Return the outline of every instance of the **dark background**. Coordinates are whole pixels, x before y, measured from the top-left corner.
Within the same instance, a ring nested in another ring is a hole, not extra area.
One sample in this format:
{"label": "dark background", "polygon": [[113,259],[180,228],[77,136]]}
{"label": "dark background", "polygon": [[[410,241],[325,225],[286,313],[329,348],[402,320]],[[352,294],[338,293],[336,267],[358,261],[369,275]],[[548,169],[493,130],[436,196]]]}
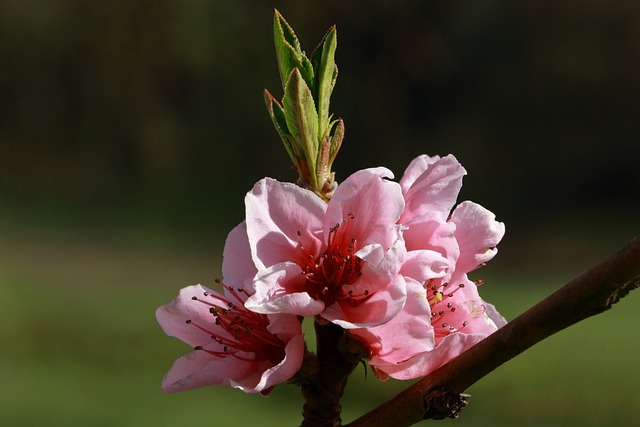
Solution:
{"label": "dark background", "polygon": [[469,172],[462,195],[491,209],[517,233],[544,222],[547,228],[558,217],[607,215],[608,222],[639,207],[640,111],[640,4],[636,2],[561,1],[482,2],[446,1],[264,1],[76,1],[4,1],[0,2],[0,194],[9,206],[49,206],[48,213],[63,206],[82,206],[84,217],[115,210],[153,210],[153,218],[189,218],[189,224],[222,224],[224,229],[242,219],[242,195],[263,175],[294,181],[288,159],[263,105],[262,89],[281,95],[271,36],[272,8],[278,7],[295,29],[309,54],[331,23],[337,24],[339,37],[337,60],[340,72],[330,111],[346,121],[346,140],[335,167],[339,181],[359,168],[386,165],[398,175],[416,154],[455,154]]}

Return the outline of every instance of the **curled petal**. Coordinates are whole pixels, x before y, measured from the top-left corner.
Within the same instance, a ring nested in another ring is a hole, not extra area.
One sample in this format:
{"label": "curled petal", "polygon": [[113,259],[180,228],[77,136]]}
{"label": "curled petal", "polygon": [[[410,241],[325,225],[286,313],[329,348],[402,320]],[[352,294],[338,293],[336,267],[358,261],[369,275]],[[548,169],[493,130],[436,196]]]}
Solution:
{"label": "curled petal", "polygon": [[354,254],[358,257],[364,261],[368,264],[375,266],[379,264],[383,260],[385,256],[385,249],[379,244],[370,244],[359,250]]}
{"label": "curled petal", "polygon": [[411,161],[405,170],[399,182],[404,193],[406,194],[420,176],[435,163],[441,159],[441,156],[437,156],[419,155]]}
{"label": "curled petal", "polygon": [[346,220],[349,224],[349,234],[357,240],[359,248],[373,243],[380,244],[387,250],[398,237],[398,228],[393,226],[399,218],[404,208],[404,202],[399,185],[384,178],[393,178],[393,174],[388,169],[380,167],[362,170],[354,173],[338,186],[328,205],[324,224],[325,242],[328,238],[329,229],[337,224],[341,224]]}
{"label": "curled petal", "polygon": [[240,380],[230,380],[228,384],[232,387],[241,389],[244,393],[257,393],[268,394],[273,387],[287,381],[297,373],[302,364],[304,352],[304,336],[299,333],[292,337],[285,347],[285,356],[280,363],[274,366],[266,365],[270,367],[263,369],[255,369],[254,375],[248,377]]}
{"label": "curled petal", "polygon": [[482,301],[485,307],[485,312],[489,319],[495,324],[498,329],[503,327],[508,323],[506,319],[498,312],[494,305],[491,304],[484,301]]}
{"label": "curled petal", "polygon": [[349,300],[350,299],[338,301],[325,309],[321,315],[324,319],[328,320],[346,329],[371,327],[379,325],[389,321],[402,309],[406,299],[406,283],[403,277],[398,275],[394,280],[385,287],[377,291],[361,302]]}
{"label": "curled petal", "polygon": [[[365,268],[363,268],[361,278],[355,283],[347,287],[354,294],[358,295],[367,293],[367,295],[383,288],[393,281],[400,271],[403,260],[407,253],[402,239],[398,239],[386,252],[380,261],[375,256],[375,262],[367,263]],[[369,256],[364,258],[370,262],[374,257]]]}
{"label": "curled petal", "polygon": [[255,293],[246,300],[245,307],[257,313],[269,314],[286,313],[303,316],[314,316],[320,313],[324,308],[324,303],[311,297],[306,291],[306,279],[298,265],[292,262],[284,262],[273,266],[258,273],[254,281]]}
{"label": "curled petal", "polygon": [[450,265],[447,259],[437,252],[432,250],[414,250],[408,252],[405,257],[400,272],[403,276],[408,277],[423,283],[429,280],[444,277],[447,272],[447,269]]}
{"label": "curled petal", "polygon": [[242,222],[229,233],[225,243],[223,254],[222,271],[223,276],[226,283],[232,283],[250,293],[253,293],[252,280],[257,272],[255,265],[251,257],[251,251],[247,235],[246,222]]}
{"label": "curled petal", "polygon": [[210,342],[210,334],[192,326],[191,323],[206,325],[212,320],[212,316],[209,310],[209,306],[204,304],[194,304],[193,297],[201,297],[206,293],[211,294],[210,301],[221,306],[227,303],[215,297],[216,293],[209,289],[200,285],[193,285],[181,289],[177,297],[169,304],[159,307],[156,311],[156,317],[158,322],[166,334],[177,338],[193,347]]}
{"label": "curled petal", "polygon": [[429,212],[414,219],[405,225],[403,235],[408,251],[427,249],[438,251],[443,256],[448,259],[451,264],[455,265],[460,254],[460,250],[455,236],[456,224],[452,222],[448,222],[446,216],[439,212]]}
{"label": "curled petal", "polygon": [[495,220],[495,215],[491,212],[479,205],[470,201],[466,201],[459,204],[451,215],[451,222],[456,224],[455,237],[460,248],[460,257],[457,263],[457,270],[463,272],[469,272],[489,261],[497,252],[496,246],[502,238],[505,232],[505,227],[503,223]]}
{"label": "curled petal", "polygon": [[401,218],[400,222],[404,224],[428,212],[440,212],[446,216],[454,205],[462,185],[462,179],[466,171],[452,154],[442,158],[436,157],[420,156],[412,161],[405,172],[400,182],[405,199],[406,206]]}
{"label": "curled petal", "polygon": [[163,380],[161,390],[165,392],[171,392],[182,391],[213,384],[223,384],[229,377],[238,378],[242,378],[253,372],[252,367],[250,363],[227,357],[215,357],[203,351],[197,350],[189,353],[177,359]]}
{"label": "curled petal", "polygon": [[245,197],[247,232],[252,258],[258,270],[264,269],[278,263],[299,258],[298,244],[302,241],[309,252],[317,253],[321,245],[321,235],[317,235],[322,229],[322,223],[327,205],[312,192],[301,188],[293,184],[279,182],[268,177],[257,182],[252,190]]}

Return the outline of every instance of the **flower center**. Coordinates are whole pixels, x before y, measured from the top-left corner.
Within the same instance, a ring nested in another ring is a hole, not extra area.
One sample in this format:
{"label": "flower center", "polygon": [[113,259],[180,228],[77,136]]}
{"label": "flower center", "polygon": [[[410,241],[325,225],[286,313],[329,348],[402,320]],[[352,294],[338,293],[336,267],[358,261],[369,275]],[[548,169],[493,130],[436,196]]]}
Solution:
{"label": "flower center", "polygon": [[[464,282],[456,286],[452,286],[448,283],[437,284],[430,280],[426,285],[427,293],[431,310],[431,322],[434,329],[436,340],[440,340],[448,335],[452,333],[462,331],[468,324],[467,315],[466,311],[461,309],[460,304],[453,299],[455,293],[465,287]],[[473,304],[471,309],[476,311],[471,313],[471,317],[475,317],[478,313],[484,312],[484,307],[479,304]],[[478,280],[477,285],[482,284]]]}
{"label": "flower center", "polygon": [[[209,312],[214,316],[213,324],[207,325],[199,325],[189,319],[185,322],[208,334],[210,338],[221,346],[220,350],[206,349],[202,346],[195,346],[194,350],[201,350],[218,357],[224,357],[230,355],[245,361],[269,361],[275,364],[280,363],[285,355],[285,343],[266,329],[270,322],[266,315],[252,312],[244,308],[244,299],[239,294],[245,291],[241,289],[237,290],[216,280],[220,284],[228,290],[231,297],[227,298],[221,295],[205,292],[200,296],[193,296],[192,300],[209,306]],[[239,353],[254,353],[255,357],[251,358]]]}
{"label": "flower center", "polygon": [[326,251],[316,258],[311,255],[307,255],[303,246],[299,244],[298,246],[302,253],[302,263],[303,273],[306,278],[306,290],[311,297],[324,302],[326,306],[330,306],[338,299],[351,298],[355,295],[350,291],[345,292],[345,286],[353,284],[362,275],[361,271],[363,264],[363,260],[354,254],[358,251],[357,240],[349,236],[349,225],[355,218],[350,212],[346,219],[330,228]]}

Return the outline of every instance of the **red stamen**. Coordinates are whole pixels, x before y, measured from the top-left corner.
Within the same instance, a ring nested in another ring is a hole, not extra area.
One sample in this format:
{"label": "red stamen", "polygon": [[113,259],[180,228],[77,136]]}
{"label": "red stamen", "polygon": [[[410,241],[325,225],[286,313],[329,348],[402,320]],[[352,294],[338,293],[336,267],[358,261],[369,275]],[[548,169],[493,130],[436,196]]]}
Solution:
{"label": "red stamen", "polygon": [[[222,350],[205,349],[201,346],[197,346],[195,350],[202,350],[217,357],[232,356],[244,361],[263,360],[269,360],[275,363],[281,361],[284,356],[284,343],[276,336],[268,331],[269,320],[266,315],[252,312],[244,308],[244,300],[239,294],[245,290],[240,289],[236,290],[217,280],[227,291],[234,301],[218,294],[203,293],[205,298],[194,296],[193,300],[211,307],[209,310],[215,319],[212,325],[202,326],[188,319],[185,323],[190,324],[210,336],[211,340],[222,346]],[[253,353],[255,357],[248,357],[240,352],[249,354]],[[209,302],[208,298],[216,298]]]}
{"label": "red stamen", "polygon": [[357,240],[349,235],[350,223],[356,218],[349,212],[346,219],[330,228],[325,252],[315,258],[311,255],[306,253],[303,245],[299,243],[298,247],[301,252],[301,266],[306,279],[307,291],[312,297],[323,301],[326,305],[330,305],[338,299],[362,299],[362,295],[354,295],[352,291],[344,291],[343,286],[352,284],[362,275],[361,271],[364,261],[355,255],[358,249]]}

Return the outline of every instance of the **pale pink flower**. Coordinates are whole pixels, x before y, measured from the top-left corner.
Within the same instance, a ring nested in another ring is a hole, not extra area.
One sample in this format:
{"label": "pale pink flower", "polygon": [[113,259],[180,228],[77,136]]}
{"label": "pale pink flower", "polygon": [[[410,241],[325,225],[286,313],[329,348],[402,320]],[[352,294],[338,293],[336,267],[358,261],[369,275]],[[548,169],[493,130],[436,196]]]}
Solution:
{"label": "pale pink flower", "polygon": [[452,211],[462,184],[462,177],[467,173],[452,154],[442,158],[422,155],[413,160],[407,168],[400,182],[406,205],[399,222],[406,227],[403,233],[408,251],[419,250],[434,250],[449,260],[448,278],[452,275],[454,270],[459,273],[467,273],[489,261],[497,252],[496,246],[504,235],[504,224],[495,220],[495,215],[478,204],[468,201],[462,202]]}
{"label": "pale pink flower", "polygon": [[265,315],[252,312],[245,308],[244,304],[248,294],[246,285],[255,270],[253,265],[245,262],[246,258],[250,259],[245,228],[243,223],[230,233],[225,248],[223,270],[231,281],[240,284],[236,289],[224,284],[223,295],[200,285],[190,286],[182,289],[174,301],[157,309],[156,318],[165,332],[180,339],[193,347],[194,351],[178,359],[164,378],[161,389],[166,392],[179,391],[214,384],[238,388],[247,393],[257,393],[268,394],[274,386],[290,379],[300,369],[305,349],[300,322],[297,316],[286,314]]}
{"label": "pale pink flower", "polygon": [[[491,212],[472,202],[462,202],[451,212],[462,184],[462,178],[466,172],[452,155],[443,158],[420,156],[412,161],[400,182],[407,206],[400,219],[407,250],[401,273],[405,276],[408,290],[407,303],[401,312],[389,322],[376,328],[350,330],[369,346],[370,362],[379,378],[390,376],[399,379],[408,379],[426,375],[484,338],[506,323],[493,306],[483,301],[477,291],[478,282],[470,281],[466,274],[488,261],[497,253],[495,247],[504,235],[504,225],[496,220]],[[432,263],[429,270],[411,260],[414,253],[420,253],[423,260],[425,252],[440,255],[443,264]],[[433,269],[434,265],[441,265],[441,270]],[[414,336],[421,339],[409,339]]]}
{"label": "pale pink flower", "polygon": [[406,298],[405,280],[399,272],[406,252],[397,221],[405,206],[399,184],[386,180],[393,175],[386,168],[374,168],[356,172],[339,185],[328,205],[312,192],[291,184],[283,183],[267,178],[259,181],[245,199],[247,232],[253,261],[258,271],[253,282],[255,293],[247,300],[246,307],[261,313],[288,313],[303,316],[319,316],[345,328],[368,327],[386,322],[400,310]]}
{"label": "pale pink flower", "polygon": [[506,323],[503,317],[499,315],[493,306],[485,302],[478,296],[476,284],[463,275],[456,282],[441,284],[430,283],[426,289],[420,282],[407,278],[407,303],[397,316],[385,324],[371,328],[350,330],[349,332],[359,337],[369,348],[370,356],[369,363],[378,377],[385,380],[388,376],[398,379],[411,379],[427,375],[480,341]]}

